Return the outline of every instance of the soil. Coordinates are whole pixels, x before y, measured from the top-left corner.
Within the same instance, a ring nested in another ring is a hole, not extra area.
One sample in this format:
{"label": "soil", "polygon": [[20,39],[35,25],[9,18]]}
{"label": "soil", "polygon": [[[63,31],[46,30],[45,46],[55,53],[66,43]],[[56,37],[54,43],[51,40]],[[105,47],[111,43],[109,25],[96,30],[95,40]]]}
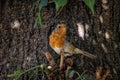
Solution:
{"label": "soil", "polygon": [[[118,0],[109,0],[106,4],[101,1],[103,0],[96,0],[95,7],[95,13],[93,16],[90,10],[84,3],[82,0],[68,0],[68,2],[66,6],[64,6],[57,14],[56,12],[54,3],[49,3],[46,7],[42,8],[41,13],[43,25],[41,30],[38,23],[36,27],[34,26],[36,17],[37,10],[37,6],[32,11],[33,3],[36,1],[32,0],[1,0],[0,7],[0,79],[3,80],[14,80],[14,78],[8,78],[7,75],[14,72],[16,70],[20,70],[27,69],[33,66],[39,65],[43,63],[47,63],[48,65],[48,61],[44,55],[46,51],[49,51],[53,57],[56,63],[59,65],[59,55],[58,55],[50,48],[49,43],[49,36],[54,29],[57,24],[61,23],[65,23],[67,26],[68,31],[67,34],[67,40],[69,40],[75,46],[81,49],[91,53],[98,56],[97,57],[97,58],[93,60],[90,59],[81,55],[74,55],[70,57],[73,61],[73,64],[72,69],[76,70],[82,74],[85,71],[94,75],[99,67],[102,67],[103,72],[101,74],[105,75],[105,71],[110,71],[110,76],[107,77],[106,80],[119,80],[120,72],[120,42],[119,38],[120,32],[120,7],[119,5],[120,1]],[[89,30],[88,32],[89,36],[85,38],[85,40],[79,37],[77,29],[77,23],[82,23],[83,25],[88,24],[89,26]],[[44,74],[35,70],[31,73],[35,72],[38,75],[33,78],[32,80],[43,80],[43,78]],[[19,79],[22,80],[28,80],[29,74],[30,76],[31,72],[28,72]],[[19,25],[18,25],[14,27],[15,23],[13,22],[17,21]],[[75,79],[70,79],[73,80]]]}

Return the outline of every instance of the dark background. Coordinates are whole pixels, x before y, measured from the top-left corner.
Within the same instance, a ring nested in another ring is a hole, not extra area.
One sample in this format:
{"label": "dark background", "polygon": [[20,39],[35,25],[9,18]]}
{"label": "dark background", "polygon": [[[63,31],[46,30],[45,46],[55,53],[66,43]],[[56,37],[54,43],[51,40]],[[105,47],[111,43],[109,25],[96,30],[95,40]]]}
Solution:
{"label": "dark background", "polygon": [[[50,3],[45,7],[41,11],[43,26],[41,31],[39,26],[38,26],[34,28],[34,21],[35,23],[37,9],[35,9],[31,12],[30,13],[34,0],[1,0],[0,5],[0,79],[3,80],[13,80],[13,78],[7,78],[7,74],[14,73],[12,72],[16,70],[27,69],[33,66],[39,65],[43,63],[48,63],[48,62],[44,54],[46,51],[50,51],[50,52],[58,64],[59,60],[58,59],[59,57],[50,47],[48,43],[48,38],[52,31],[58,23],[64,23],[66,24],[68,28],[67,39],[77,47],[89,52],[97,55],[97,59],[93,60],[92,60],[80,55],[74,55],[72,58],[74,62],[74,66],[73,68],[79,70],[77,71],[82,72],[86,70],[92,73],[95,73],[96,69],[100,66],[102,66],[104,71],[105,70],[107,69],[110,70],[111,75],[112,76],[107,79],[110,80],[118,80],[120,75],[120,45],[119,41],[120,27],[120,0],[108,0],[108,4],[104,4],[109,8],[107,9],[106,10],[103,6],[102,0],[96,0],[95,7],[94,5],[95,10],[95,14],[93,16],[91,13],[88,7],[84,4],[82,0],[68,0],[67,4],[62,10],[59,14],[60,15],[56,16],[55,5],[54,3]],[[89,37],[84,40],[83,40],[78,36],[76,23],[77,23],[80,22],[84,24],[82,25],[88,24],[90,27],[89,33]],[[11,23],[15,21],[13,20],[19,20],[20,24],[20,28],[15,29],[11,28]],[[38,73],[39,75],[34,77],[34,80],[41,80],[42,73]],[[28,76],[29,76],[30,72],[22,76],[21,80],[27,80]],[[105,38],[105,33],[108,32],[110,36],[109,40]],[[100,14],[103,18],[103,23],[100,22]]]}

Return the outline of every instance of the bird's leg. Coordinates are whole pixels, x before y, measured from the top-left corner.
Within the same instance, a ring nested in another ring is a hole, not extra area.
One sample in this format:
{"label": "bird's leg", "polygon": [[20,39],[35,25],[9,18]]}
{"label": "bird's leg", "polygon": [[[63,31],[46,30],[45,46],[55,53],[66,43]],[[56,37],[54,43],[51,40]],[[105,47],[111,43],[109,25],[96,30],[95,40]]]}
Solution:
{"label": "bird's leg", "polygon": [[64,51],[63,49],[60,53],[60,69],[61,71],[63,67],[64,55]]}

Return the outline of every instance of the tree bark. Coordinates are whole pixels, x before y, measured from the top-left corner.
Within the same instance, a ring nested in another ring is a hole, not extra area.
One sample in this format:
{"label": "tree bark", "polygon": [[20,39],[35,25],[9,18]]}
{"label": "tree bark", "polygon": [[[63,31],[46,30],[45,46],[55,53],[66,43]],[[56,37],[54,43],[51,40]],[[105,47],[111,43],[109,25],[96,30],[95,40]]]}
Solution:
{"label": "tree bark", "polygon": [[[48,62],[44,54],[47,50],[51,53],[55,60],[58,65],[59,63],[59,56],[50,48],[49,43],[49,36],[54,29],[57,24],[61,23],[65,23],[67,26],[68,31],[67,34],[67,40],[69,40],[75,46],[81,49],[97,55],[97,59],[93,60],[91,60],[81,55],[74,55],[71,57],[73,60],[74,64],[73,69],[75,69],[80,72],[84,72],[86,70],[89,72],[95,73],[96,69],[101,66],[104,70],[110,70],[111,77],[108,77],[109,80],[117,80],[119,79],[120,67],[120,53],[119,55],[120,49],[120,42],[119,38],[120,32],[120,5],[119,7],[120,1],[118,0],[105,0],[109,2],[106,3],[102,2],[104,0],[96,0],[95,7],[94,5],[95,10],[95,14],[93,16],[89,8],[85,5],[83,1],[79,0],[68,0],[68,1],[67,5],[63,7],[59,14],[55,16],[57,14],[55,9],[55,5],[53,3],[49,3],[46,7],[42,8],[41,14],[42,18],[43,25],[41,31],[39,25],[36,26],[38,27],[34,27],[34,25],[36,17],[37,9],[32,10],[32,12],[30,12],[32,8],[34,1],[34,0],[31,1],[27,0],[2,0],[0,4],[0,36],[0,79],[5,80],[13,80],[13,78],[8,78],[7,75],[14,72],[16,70],[20,70],[27,69],[33,66],[39,65],[43,63],[48,63]],[[77,30],[77,23],[81,22],[84,26],[87,24],[89,25],[88,37],[83,40],[79,37]],[[36,80],[41,80],[41,79],[43,75],[41,72],[39,74],[35,69],[32,73],[34,72],[41,75],[39,75],[34,77],[33,79]],[[17,19],[20,24],[21,25],[17,28],[13,28],[12,24],[13,24]],[[27,80],[31,72],[29,72],[27,73],[21,77],[21,80]]]}

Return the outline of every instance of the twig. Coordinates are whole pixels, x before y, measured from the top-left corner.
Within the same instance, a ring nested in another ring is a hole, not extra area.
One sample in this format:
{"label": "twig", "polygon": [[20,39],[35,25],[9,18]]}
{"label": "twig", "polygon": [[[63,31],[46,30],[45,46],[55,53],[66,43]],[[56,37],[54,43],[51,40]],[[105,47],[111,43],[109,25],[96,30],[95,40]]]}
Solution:
{"label": "twig", "polygon": [[61,7],[55,16],[56,17],[60,14],[64,7]]}
{"label": "twig", "polygon": [[53,58],[49,52],[47,51],[45,54],[46,57],[50,65],[50,66],[55,67],[56,65],[56,64]]}
{"label": "twig", "polygon": [[61,51],[60,63],[60,69],[61,71],[63,67],[64,55],[64,50]]}

